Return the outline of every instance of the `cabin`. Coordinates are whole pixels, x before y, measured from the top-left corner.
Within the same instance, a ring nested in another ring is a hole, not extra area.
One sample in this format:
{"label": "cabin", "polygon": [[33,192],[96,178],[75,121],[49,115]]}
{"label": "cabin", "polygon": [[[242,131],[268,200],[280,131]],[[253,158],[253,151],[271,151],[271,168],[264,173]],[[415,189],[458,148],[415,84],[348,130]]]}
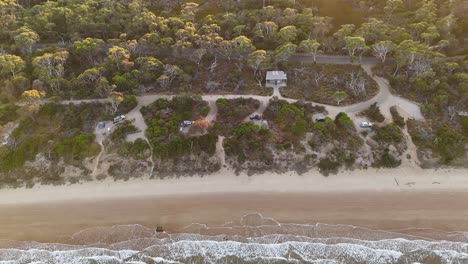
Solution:
{"label": "cabin", "polygon": [[286,84],[287,80],[287,76],[285,72],[281,71],[267,71],[266,76],[266,84],[273,85]]}

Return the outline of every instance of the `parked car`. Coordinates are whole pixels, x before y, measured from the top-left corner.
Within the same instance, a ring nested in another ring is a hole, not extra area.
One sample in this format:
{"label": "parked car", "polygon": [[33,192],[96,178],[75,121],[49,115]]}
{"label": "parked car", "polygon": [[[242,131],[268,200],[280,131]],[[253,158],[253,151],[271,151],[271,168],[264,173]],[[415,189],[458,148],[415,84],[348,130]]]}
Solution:
{"label": "parked car", "polygon": [[114,124],[125,120],[126,118],[126,116],[124,115],[121,115],[114,117],[113,122]]}
{"label": "parked car", "polygon": [[262,119],[260,115],[256,114],[252,115],[248,118],[251,120],[261,120]]}
{"label": "parked car", "polygon": [[317,122],[324,122],[326,120],[326,116],[322,114],[318,114],[314,115],[314,120]]}
{"label": "parked car", "polygon": [[372,128],[373,124],[369,122],[365,121],[363,121],[362,123],[361,121],[360,127],[365,128]]}
{"label": "parked car", "polygon": [[194,123],[191,121],[183,121],[181,125],[181,126],[186,127],[190,126]]}
{"label": "parked car", "polygon": [[9,135],[5,135],[5,136],[2,141],[2,145],[7,145],[9,141],[10,136]]}

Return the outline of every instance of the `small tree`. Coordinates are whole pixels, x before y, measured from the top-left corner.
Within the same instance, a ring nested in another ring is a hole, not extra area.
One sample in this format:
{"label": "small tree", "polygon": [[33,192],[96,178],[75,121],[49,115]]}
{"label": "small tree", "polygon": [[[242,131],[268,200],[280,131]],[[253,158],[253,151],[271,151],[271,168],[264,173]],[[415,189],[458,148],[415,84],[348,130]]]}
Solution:
{"label": "small tree", "polygon": [[298,51],[310,54],[313,56],[314,64],[316,61],[316,56],[319,52],[318,50],[321,44],[316,40],[304,40],[299,44]]}
{"label": "small tree", "polygon": [[276,48],[272,55],[272,57],[275,63],[286,61],[295,53],[297,49],[297,45],[294,44],[290,42],[288,42]]}
{"label": "small tree", "polygon": [[5,75],[10,74],[14,77],[15,77],[17,73],[22,71],[25,67],[26,65],[22,58],[18,56],[14,55],[7,54],[5,55],[0,55],[0,74],[3,76],[7,76]]}
{"label": "small tree", "polygon": [[388,54],[393,50],[394,46],[392,42],[390,41],[381,41],[373,45],[372,46],[372,52],[374,56],[378,58],[384,63]]}
{"label": "small tree", "polygon": [[345,49],[349,51],[349,56],[354,57],[358,52],[360,57],[365,50],[369,49],[364,38],[363,37],[347,36],[349,37],[345,37]]}
{"label": "small tree", "polygon": [[115,114],[121,102],[122,103],[124,99],[124,97],[123,93],[114,91],[110,93],[110,97],[109,98],[111,102],[112,109],[112,113]]}
{"label": "small tree", "polygon": [[338,105],[348,97],[347,93],[343,91],[337,91],[336,93],[335,91],[334,97],[337,102]]}
{"label": "small tree", "polygon": [[21,108],[18,109],[18,114],[25,116],[29,116],[30,118],[34,119],[34,114],[36,114],[40,109],[40,103],[42,98],[47,94],[43,91],[35,90],[27,90],[22,93],[21,98],[24,104]]}

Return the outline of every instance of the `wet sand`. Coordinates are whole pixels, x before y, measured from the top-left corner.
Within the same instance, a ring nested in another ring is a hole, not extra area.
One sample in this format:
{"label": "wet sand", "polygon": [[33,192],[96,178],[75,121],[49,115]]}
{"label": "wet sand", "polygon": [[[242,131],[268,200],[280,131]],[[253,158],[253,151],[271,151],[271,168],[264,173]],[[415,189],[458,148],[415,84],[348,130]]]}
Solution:
{"label": "wet sand", "polygon": [[66,242],[71,235],[85,228],[123,224],[139,224],[149,227],[162,226],[165,230],[173,232],[192,223],[203,223],[211,225],[219,225],[239,218],[245,214],[259,212],[280,222],[311,224],[317,223],[344,224],[386,230],[416,227],[421,228],[431,228],[449,231],[468,231],[468,192],[432,192],[404,191],[400,192],[384,191],[369,191],[367,192],[329,192],[317,193],[283,192],[225,193],[156,196],[133,198],[123,198],[75,201],[58,201],[34,204],[0,205],[0,238],[27,241],[52,242]]}
{"label": "wet sand", "polygon": [[239,175],[224,171],[208,176],[165,179],[139,179],[115,182],[110,179],[98,182],[88,182],[66,186],[36,186],[32,189],[0,189],[0,239],[47,242],[66,242],[71,235],[84,229],[100,226],[139,224],[152,228],[160,225],[167,231],[174,231],[192,223],[219,225],[239,218],[244,215],[257,212],[281,222],[308,224],[322,223],[355,225],[375,229],[431,228],[449,231],[468,231],[468,170],[425,170],[403,166],[398,169],[386,170],[371,170],[346,172],[325,177],[314,171],[303,175],[267,173],[253,176]]}

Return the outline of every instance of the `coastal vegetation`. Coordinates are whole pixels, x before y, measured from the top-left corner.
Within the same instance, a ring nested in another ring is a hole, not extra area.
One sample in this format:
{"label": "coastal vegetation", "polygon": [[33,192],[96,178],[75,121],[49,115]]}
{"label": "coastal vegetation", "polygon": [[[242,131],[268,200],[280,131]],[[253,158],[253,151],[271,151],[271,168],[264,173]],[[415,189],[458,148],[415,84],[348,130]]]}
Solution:
{"label": "coastal vegetation", "polygon": [[[178,96],[171,100],[161,99],[156,100],[154,103],[142,108],[141,111],[148,126],[148,128],[145,133],[153,149],[154,158],[159,165],[155,168],[160,172],[169,174],[186,173],[192,174],[197,172],[202,173],[211,172],[219,168],[216,159],[211,158],[215,152],[216,136],[205,129],[205,134],[199,135],[198,131],[193,135],[193,131],[197,125],[196,121],[204,118],[202,111],[207,112],[208,103],[197,97],[187,96]],[[189,126],[184,126],[184,121],[190,121],[194,123]]]}
{"label": "coastal vegetation", "polygon": [[217,112],[216,121],[213,130],[220,135],[231,135],[233,130],[239,126],[241,122],[242,122],[246,119],[259,108],[260,102],[257,100],[249,98],[249,99],[240,98],[236,99],[227,99],[221,98],[216,101]]}
{"label": "coastal vegetation", "polygon": [[[307,64],[292,63],[280,67],[287,69],[288,81],[287,87],[282,89],[283,96],[298,99],[302,99],[310,101],[332,105],[345,105],[368,100],[377,94],[378,88],[374,80],[358,65]],[[341,96],[336,96],[336,93],[345,93]]]}
{"label": "coastal vegetation", "polygon": [[[270,169],[281,171],[294,170],[302,172],[317,167],[325,174],[335,172],[342,168],[395,167],[403,162],[413,142],[417,148],[417,157],[423,166],[466,166],[468,135],[468,47],[465,42],[468,17],[461,0],[445,1],[430,0],[346,1],[334,1],[278,0],[264,1],[244,0],[238,1],[202,0],[193,2],[161,0],[153,1],[26,1],[0,0],[0,147],[0,182],[12,186],[87,180],[97,172],[123,175],[134,168],[164,174],[210,173],[221,168],[215,143],[223,137],[227,164],[238,170],[259,171]],[[423,117],[415,120],[395,106],[372,104],[361,113],[368,121],[379,123],[371,129],[361,129],[354,119],[359,113],[349,113],[343,106],[364,102],[378,94],[379,87],[389,85],[392,93],[418,103]],[[267,70],[285,71],[289,81],[279,91],[264,87]],[[240,95],[281,96],[262,106],[258,99],[216,97],[216,102],[203,101],[201,95]],[[157,94],[165,98],[148,103],[142,97]],[[255,121],[247,118],[261,108],[265,110]],[[106,123],[104,131],[96,132],[97,124]],[[312,102],[331,105],[332,112]],[[127,167],[118,164],[120,159],[133,163]],[[320,120],[313,119],[318,113],[325,116]],[[62,176],[67,173],[77,176],[70,179]],[[385,119],[389,110],[392,120]],[[130,112],[131,118],[121,123]],[[134,133],[142,134],[129,140]],[[113,157],[113,164],[106,164]]]}
{"label": "coastal vegetation", "polygon": [[[377,103],[373,103],[373,104],[369,106],[370,107],[359,114],[366,117],[371,121],[374,122],[382,122],[386,119],[385,118],[381,112],[379,106],[377,106]],[[395,111],[396,110],[392,111],[392,115],[397,115],[398,113],[399,112],[394,113]]]}
{"label": "coastal vegetation", "polygon": [[5,184],[14,186],[37,182],[48,184],[55,184],[62,183],[66,180],[58,173],[65,164],[77,167],[82,171],[81,176],[85,177],[89,175],[89,170],[83,164],[84,160],[96,156],[99,152],[99,147],[94,141],[95,137],[93,133],[96,122],[101,119],[105,119],[110,109],[109,105],[99,104],[62,105],[54,103],[46,103],[35,113],[23,117],[11,134],[7,145],[0,146],[0,182]]}

